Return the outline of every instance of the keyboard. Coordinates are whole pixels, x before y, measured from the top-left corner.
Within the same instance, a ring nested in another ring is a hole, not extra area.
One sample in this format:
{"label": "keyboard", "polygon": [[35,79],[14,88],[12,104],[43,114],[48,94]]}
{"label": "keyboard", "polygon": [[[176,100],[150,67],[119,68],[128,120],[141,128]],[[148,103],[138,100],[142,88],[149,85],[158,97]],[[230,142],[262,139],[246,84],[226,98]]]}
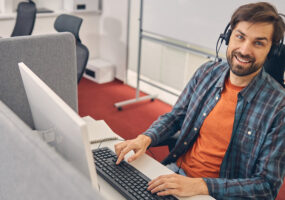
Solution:
{"label": "keyboard", "polygon": [[122,161],[119,165],[115,165],[117,158],[116,154],[113,151],[106,147],[102,147],[104,148],[99,148],[92,151],[96,166],[97,173],[114,188],[122,194],[126,199],[131,200],[140,200],[144,199],[155,200],[176,200],[175,196],[160,196],[153,194],[147,190],[148,185],[147,183],[151,180],[138,170],[125,161]]}

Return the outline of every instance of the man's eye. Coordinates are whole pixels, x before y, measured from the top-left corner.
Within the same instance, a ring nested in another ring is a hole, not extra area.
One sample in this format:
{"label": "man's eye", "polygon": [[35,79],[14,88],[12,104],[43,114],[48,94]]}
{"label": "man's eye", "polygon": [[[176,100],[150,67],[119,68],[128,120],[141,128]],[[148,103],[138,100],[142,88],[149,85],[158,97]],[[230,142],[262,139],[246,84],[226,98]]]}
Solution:
{"label": "man's eye", "polygon": [[264,46],[264,44],[262,42],[258,41],[256,41],[255,44],[257,46]]}
{"label": "man's eye", "polygon": [[236,35],[237,39],[241,39],[239,40],[243,39],[243,36],[242,35]]}

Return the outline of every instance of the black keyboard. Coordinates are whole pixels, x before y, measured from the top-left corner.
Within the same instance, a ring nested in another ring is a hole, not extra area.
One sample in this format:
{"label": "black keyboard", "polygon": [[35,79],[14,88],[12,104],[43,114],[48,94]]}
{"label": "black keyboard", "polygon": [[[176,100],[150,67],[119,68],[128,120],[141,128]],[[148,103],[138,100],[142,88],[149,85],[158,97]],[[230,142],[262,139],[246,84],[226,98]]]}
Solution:
{"label": "black keyboard", "polygon": [[119,165],[115,165],[117,158],[116,154],[113,151],[106,147],[100,148],[93,150],[93,154],[95,161],[97,173],[106,181],[114,187],[118,191],[128,200],[140,200],[144,199],[157,200],[155,199],[162,200],[176,200],[175,196],[157,196],[156,194],[152,194],[147,190],[148,184],[147,184],[150,180],[149,178],[132,166],[125,161],[122,161]]}

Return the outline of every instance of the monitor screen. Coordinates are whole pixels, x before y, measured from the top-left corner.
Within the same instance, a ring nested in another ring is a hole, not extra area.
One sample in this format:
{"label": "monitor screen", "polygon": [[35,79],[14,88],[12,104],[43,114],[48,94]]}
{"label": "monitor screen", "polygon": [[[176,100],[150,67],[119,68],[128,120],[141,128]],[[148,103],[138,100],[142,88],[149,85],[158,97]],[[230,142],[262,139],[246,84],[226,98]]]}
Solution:
{"label": "monitor screen", "polygon": [[49,142],[59,154],[91,181],[93,186],[97,189],[97,178],[94,161],[91,150],[89,140],[87,126],[86,122],[73,110],[54,92],[35,74],[23,63],[19,63],[19,68],[31,110],[36,130],[50,132],[54,135],[48,139],[52,142]]}

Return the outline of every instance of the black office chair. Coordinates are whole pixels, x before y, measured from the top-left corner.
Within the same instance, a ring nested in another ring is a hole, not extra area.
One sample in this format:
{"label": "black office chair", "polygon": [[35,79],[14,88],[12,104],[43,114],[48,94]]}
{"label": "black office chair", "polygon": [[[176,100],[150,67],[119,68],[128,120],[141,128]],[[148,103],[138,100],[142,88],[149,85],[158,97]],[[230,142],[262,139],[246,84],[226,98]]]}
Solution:
{"label": "black office chair", "polygon": [[279,56],[276,55],[271,57],[265,61],[264,68],[267,73],[268,73],[278,82],[285,88],[284,80],[285,64],[285,45],[283,44],[281,48],[281,51]]}
{"label": "black office chair", "polygon": [[18,5],[17,10],[17,14],[16,21],[11,37],[18,36],[31,35],[34,27],[36,16],[36,6],[34,2],[30,0],[29,2],[20,2]]}
{"label": "black office chair", "polygon": [[54,24],[54,28],[59,32],[69,32],[73,34],[75,38],[76,42],[76,47],[77,67],[77,78],[78,84],[81,79],[86,68],[89,56],[89,51],[87,47],[81,43],[81,41],[79,37],[79,32],[83,19],[75,16],[64,14],[62,14],[57,17]]}
{"label": "black office chair", "polygon": [[[285,45],[283,45],[281,49],[281,51],[280,55],[276,55],[269,58],[268,58],[264,64],[264,68],[266,72],[270,74],[273,78],[285,88],[284,80],[283,76],[285,71]],[[177,141],[179,134],[179,132],[173,136],[166,140],[162,142],[155,146],[168,146],[169,151],[171,151],[174,147]]]}

